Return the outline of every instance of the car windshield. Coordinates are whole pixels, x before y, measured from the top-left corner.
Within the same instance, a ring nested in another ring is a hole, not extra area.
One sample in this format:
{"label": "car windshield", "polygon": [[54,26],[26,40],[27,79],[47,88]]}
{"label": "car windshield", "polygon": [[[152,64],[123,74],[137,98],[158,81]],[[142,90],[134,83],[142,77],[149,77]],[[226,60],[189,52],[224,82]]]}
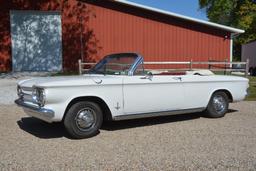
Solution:
{"label": "car windshield", "polygon": [[138,57],[136,54],[113,54],[115,55],[110,55],[105,57],[91,69],[89,71],[90,74],[95,74],[112,75],[128,75],[128,73],[131,67],[134,63]]}

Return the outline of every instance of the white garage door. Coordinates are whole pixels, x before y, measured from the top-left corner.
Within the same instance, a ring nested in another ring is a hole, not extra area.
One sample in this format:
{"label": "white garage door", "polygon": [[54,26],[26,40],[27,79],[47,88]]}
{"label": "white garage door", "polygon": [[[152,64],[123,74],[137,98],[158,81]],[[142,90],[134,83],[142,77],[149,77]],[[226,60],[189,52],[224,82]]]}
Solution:
{"label": "white garage door", "polygon": [[52,12],[30,11],[11,11],[10,18],[11,16],[11,27],[12,49],[12,61],[13,71],[62,71],[62,63],[61,28],[61,17],[59,12]]}

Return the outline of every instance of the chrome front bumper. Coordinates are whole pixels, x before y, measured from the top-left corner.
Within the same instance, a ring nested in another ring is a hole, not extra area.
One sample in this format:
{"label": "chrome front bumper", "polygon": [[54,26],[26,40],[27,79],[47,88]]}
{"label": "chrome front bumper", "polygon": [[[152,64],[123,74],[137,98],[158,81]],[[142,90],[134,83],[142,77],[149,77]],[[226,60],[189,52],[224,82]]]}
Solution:
{"label": "chrome front bumper", "polygon": [[54,119],[55,113],[53,110],[39,107],[31,105],[25,102],[21,99],[17,99],[16,101],[15,99],[15,102],[18,106],[23,107],[24,111],[29,115],[33,117],[34,117],[38,118],[47,122],[52,122],[53,117]]}

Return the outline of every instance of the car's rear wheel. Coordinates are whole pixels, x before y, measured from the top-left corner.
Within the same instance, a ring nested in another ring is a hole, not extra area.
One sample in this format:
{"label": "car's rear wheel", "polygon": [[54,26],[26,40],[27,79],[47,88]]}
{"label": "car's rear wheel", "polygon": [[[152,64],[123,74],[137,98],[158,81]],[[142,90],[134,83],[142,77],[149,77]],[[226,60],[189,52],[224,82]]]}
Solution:
{"label": "car's rear wheel", "polygon": [[215,92],[212,96],[208,104],[206,111],[207,116],[213,118],[217,118],[224,117],[226,113],[228,110],[229,104],[229,100],[227,94],[225,92],[219,91],[220,92]]}
{"label": "car's rear wheel", "polygon": [[64,119],[64,125],[67,131],[73,139],[74,138],[79,139],[84,138],[88,138],[93,136],[97,134],[98,133],[103,121],[103,118],[102,111],[98,104],[97,104],[93,102],[85,101],[83,102],[78,102],[71,106],[66,115]]}

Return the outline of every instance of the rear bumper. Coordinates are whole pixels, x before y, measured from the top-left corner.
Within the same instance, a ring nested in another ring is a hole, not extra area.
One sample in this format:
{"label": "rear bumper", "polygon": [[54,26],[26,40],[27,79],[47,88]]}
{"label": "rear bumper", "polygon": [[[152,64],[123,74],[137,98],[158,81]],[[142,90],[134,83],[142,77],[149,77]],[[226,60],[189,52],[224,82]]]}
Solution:
{"label": "rear bumper", "polygon": [[21,99],[17,99],[16,101],[15,99],[15,103],[19,106],[23,108],[26,114],[28,114],[28,115],[45,121],[50,123],[52,122],[55,115],[55,112],[53,110],[39,107],[31,105],[25,102]]}

